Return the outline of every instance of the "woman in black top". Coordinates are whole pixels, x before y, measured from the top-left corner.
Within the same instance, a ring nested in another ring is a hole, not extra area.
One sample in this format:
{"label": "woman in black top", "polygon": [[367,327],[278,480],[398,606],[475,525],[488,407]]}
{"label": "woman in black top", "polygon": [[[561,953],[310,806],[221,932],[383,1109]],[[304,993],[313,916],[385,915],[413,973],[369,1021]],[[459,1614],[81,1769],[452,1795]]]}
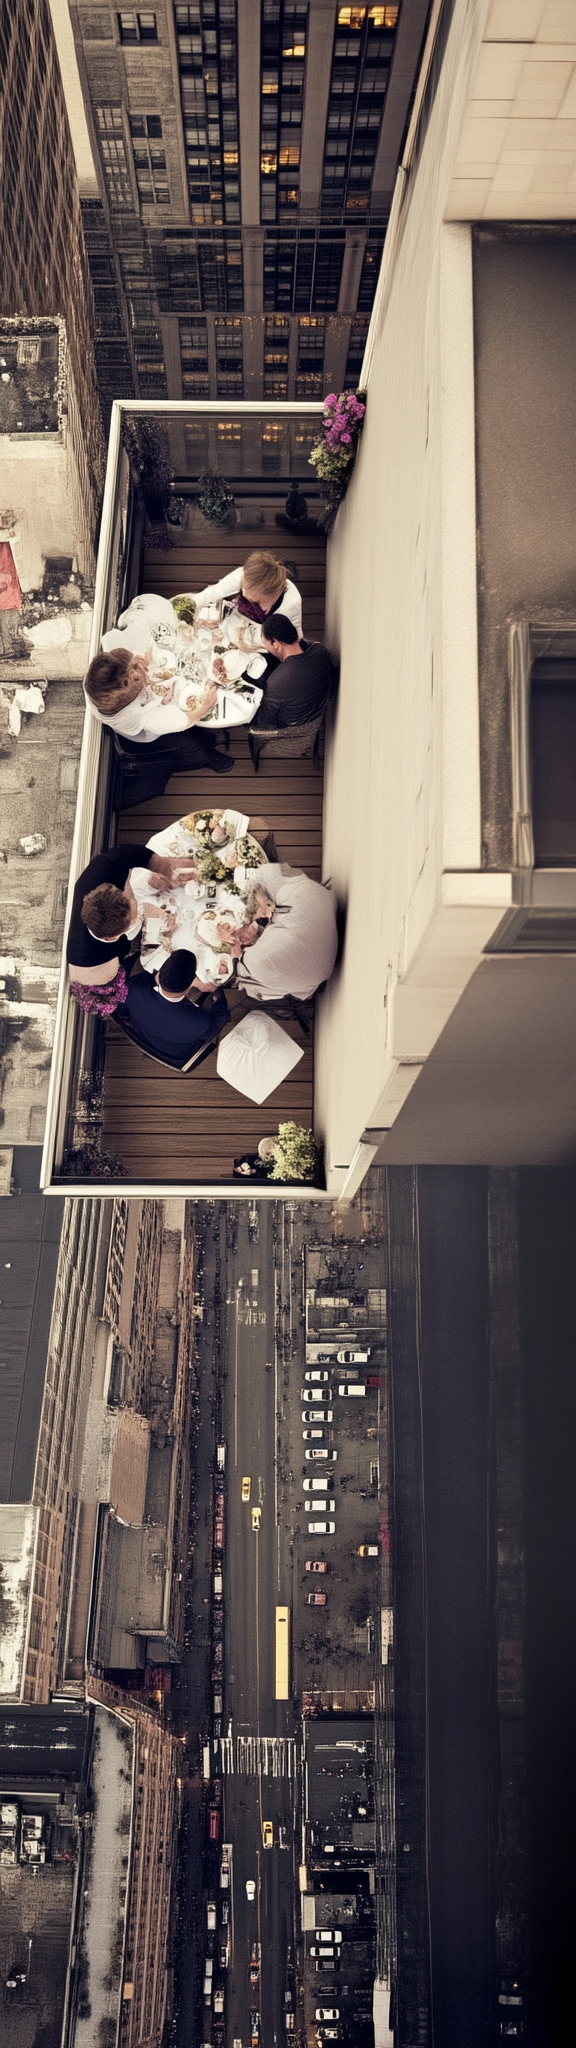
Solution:
{"label": "woman in black top", "polygon": [[[97,999],[92,1003],[80,994],[80,990],[105,989],[111,997],[123,962],[129,950],[131,938],[139,928],[138,910],[129,879],[133,867],[147,867],[151,872],[151,886],[166,888],[196,873],[195,862],[188,860],[168,860],[139,843],[128,843],[95,856],[80,876],[75,886],[66,950],[72,988],[84,1007],[99,1007]],[[124,996],[119,992],[106,1008],[113,1009]]]}

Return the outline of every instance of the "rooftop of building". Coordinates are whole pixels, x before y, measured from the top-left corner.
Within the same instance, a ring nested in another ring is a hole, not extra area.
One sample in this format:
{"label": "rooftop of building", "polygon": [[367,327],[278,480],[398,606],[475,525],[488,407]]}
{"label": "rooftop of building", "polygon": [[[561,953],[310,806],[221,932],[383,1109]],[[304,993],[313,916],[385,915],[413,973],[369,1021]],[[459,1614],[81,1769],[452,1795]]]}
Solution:
{"label": "rooftop of building", "polygon": [[15,1147],[12,1168],[14,1194],[0,1201],[0,1342],[2,1398],[2,1430],[0,1440],[0,1502],[22,1503],[31,1500],[64,1204],[47,1204],[38,1190],[41,1148],[23,1145]]}

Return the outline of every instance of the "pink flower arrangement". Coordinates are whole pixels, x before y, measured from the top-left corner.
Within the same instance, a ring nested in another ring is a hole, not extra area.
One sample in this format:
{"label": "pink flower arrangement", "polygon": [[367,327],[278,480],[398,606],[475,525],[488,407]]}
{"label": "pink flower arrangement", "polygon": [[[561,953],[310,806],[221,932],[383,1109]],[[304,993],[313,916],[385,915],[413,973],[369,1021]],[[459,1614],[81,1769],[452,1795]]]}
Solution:
{"label": "pink flower arrangement", "polygon": [[345,492],[352,472],[360,432],[365,414],[365,404],[352,393],[329,393],[324,402],[324,415],[321,438],[312,449],[309,460],[314,467],[332,507],[332,517]]}
{"label": "pink flower arrangement", "polygon": [[342,444],[350,446],[354,435],[358,431],[365,415],[365,405],[352,393],[339,395],[329,393],[324,402],[324,412],[326,423],[324,427],[324,441],[326,446],[336,449]]}

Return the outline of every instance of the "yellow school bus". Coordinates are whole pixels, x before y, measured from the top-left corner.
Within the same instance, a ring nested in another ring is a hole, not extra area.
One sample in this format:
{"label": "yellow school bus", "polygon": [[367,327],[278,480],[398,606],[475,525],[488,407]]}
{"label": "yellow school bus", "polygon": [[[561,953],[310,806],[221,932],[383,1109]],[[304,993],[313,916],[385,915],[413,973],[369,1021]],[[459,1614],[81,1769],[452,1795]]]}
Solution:
{"label": "yellow school bus", "polygon": [[285,1606],[276,1606],[275,1656],[275,1696],[277,1700],[286,1700],[290,1697],[289,1690],[290,1627],[290,1609]]}

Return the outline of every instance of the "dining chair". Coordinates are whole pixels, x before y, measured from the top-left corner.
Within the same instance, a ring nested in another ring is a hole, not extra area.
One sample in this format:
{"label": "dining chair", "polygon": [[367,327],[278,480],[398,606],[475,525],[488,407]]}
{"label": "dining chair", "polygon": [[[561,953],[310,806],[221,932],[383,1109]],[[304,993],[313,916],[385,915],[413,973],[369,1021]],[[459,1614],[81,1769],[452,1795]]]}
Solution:
{"label": "dining chair", "polygon": [[281,728],[247,728],[248,742],[255,772],[258,772],[260,757],[263,751],[272,758],[301,758],[312,757],[316,769],[320,769],[320,735],[324,724],[326,704],[320,713],[314,718],[300,724]]}
{"label": "dining chair", "polygon": [[117,1009],[112,1020],[130,1042],[155,1064],[171,1071],[186,1074],[192,1071],[204,1061],[215,1048],[218,1041],[214,1038],[203,1044],[187,1059],[165,1055],[153,1051],[134,1029],[132,1025],[125,1020]]}

